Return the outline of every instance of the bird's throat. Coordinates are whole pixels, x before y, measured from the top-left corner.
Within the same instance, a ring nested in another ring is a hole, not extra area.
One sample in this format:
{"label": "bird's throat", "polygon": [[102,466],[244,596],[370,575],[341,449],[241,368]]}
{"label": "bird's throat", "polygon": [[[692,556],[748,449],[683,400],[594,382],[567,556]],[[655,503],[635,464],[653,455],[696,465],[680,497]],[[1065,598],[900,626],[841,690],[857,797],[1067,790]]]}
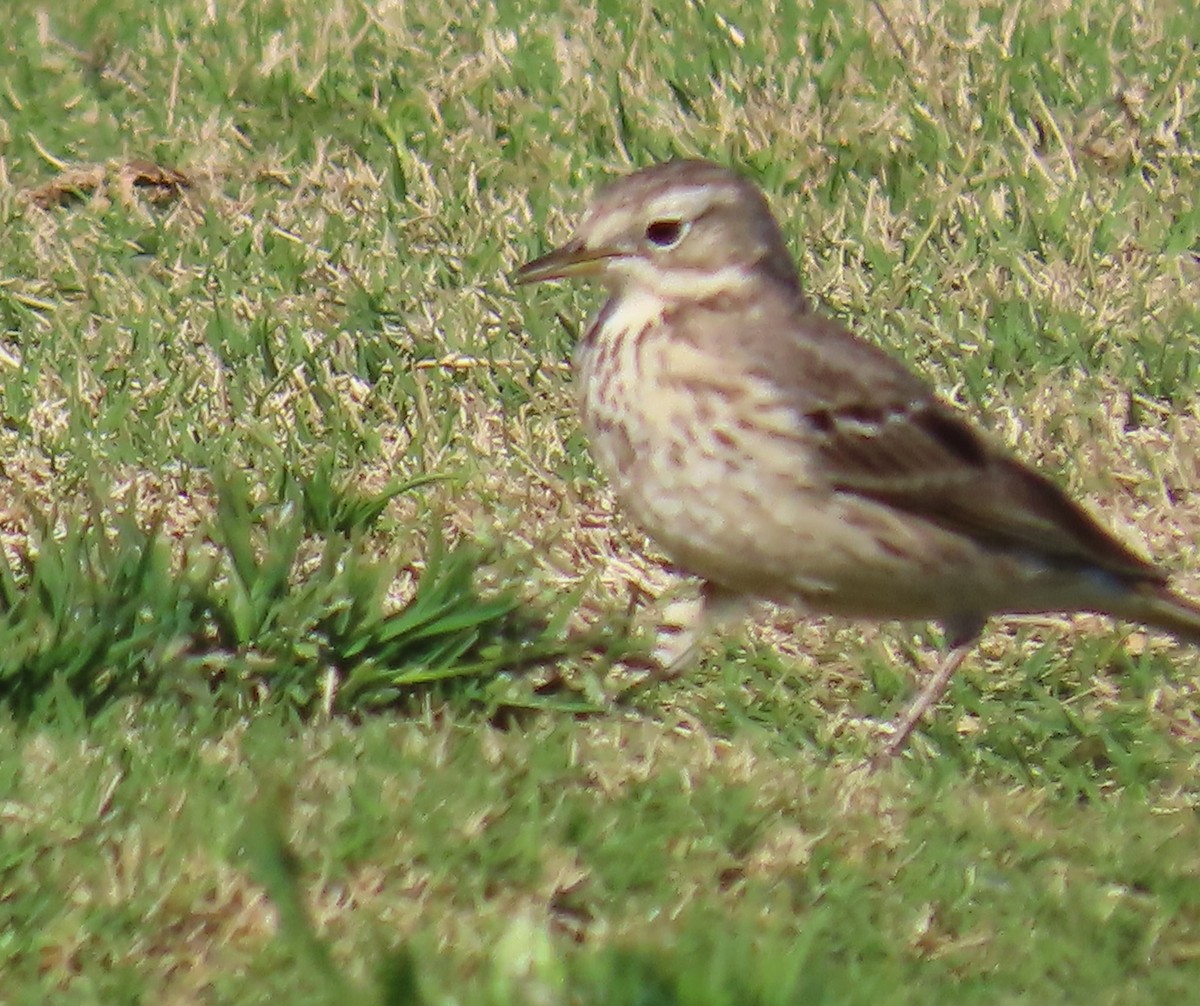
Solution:
{"label": "bird's throat", "polygon": [[603,345],[619,343],[629,336],[659,325],[670,306],[668,302],[653,293],[640,288],[630,288],[613,294],[603,306],[590,325],[580,344],[580,349],[591,350]]}

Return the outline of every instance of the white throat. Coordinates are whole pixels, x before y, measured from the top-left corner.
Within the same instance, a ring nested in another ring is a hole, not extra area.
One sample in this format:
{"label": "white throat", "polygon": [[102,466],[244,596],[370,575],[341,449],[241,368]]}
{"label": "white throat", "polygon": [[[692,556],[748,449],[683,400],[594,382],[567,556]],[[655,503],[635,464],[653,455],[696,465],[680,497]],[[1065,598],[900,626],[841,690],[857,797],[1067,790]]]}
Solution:
{"label": "white throat", "polygon": [[658,323],[670,303],[654,291],[638,284],[630,283],[619,292],[614,294],[590,324],[594,337],[588,340],[600,343],[634,332],[641,332],[647,327]]}

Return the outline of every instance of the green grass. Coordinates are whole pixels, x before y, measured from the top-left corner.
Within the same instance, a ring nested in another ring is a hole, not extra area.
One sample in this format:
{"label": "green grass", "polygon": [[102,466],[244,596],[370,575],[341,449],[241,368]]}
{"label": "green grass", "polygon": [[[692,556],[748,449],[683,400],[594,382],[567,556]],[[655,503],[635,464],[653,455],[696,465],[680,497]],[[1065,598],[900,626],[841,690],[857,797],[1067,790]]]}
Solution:
{"label": "green grass", "polygon": [[[1197,654],[1092,619],[995,625],[907,756],[882,774],[862,771],[883,723],[903,707],[938,635],[764,616],[746,638],[715,641],[702,668],[680,683],[641,685],[635,660],[655,608],[629,599],[674,583],[645,541],[613,514],[576,425],[564,361],[596,295],[567,287],[515,293],[511,270],[562,239],[592,190],[613,174],[672,155],[705,156],[739,167],[767,189],[814,299],[913,366],[1165,561],[1199,595],[1200,103],[1195,4],[911,5],[830,4],[501,5],[233,3],[39,5],[18,0],[0,15],[0,544],[0,1002],[972,1003],[1189,1001],[1200,978]],[[185,189],[156,188],[143,160],[184,173]]]}

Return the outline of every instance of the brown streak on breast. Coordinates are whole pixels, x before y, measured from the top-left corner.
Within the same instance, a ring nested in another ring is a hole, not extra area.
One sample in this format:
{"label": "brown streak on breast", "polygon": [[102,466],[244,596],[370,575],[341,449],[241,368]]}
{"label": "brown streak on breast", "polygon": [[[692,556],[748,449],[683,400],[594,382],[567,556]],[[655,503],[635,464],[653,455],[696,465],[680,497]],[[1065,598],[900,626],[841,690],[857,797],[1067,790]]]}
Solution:
{"label": "brown streak on breast", "polygon": [[639,329],[630,333],[626,337],[630,343],[630,350],[636,370],[635,380],[647,373],[647,366],[644,357],[647,345],[651,340],[646,337],[653,331],[661,328],[662,322],[662,316],[658,318],[650,320]]}
{"label": "brown streak on breast", "polygon": [[604,304],[578,344],[582,347],[591,347],[598,341],[599,336],[616,305],[618,298],[610,297]]}

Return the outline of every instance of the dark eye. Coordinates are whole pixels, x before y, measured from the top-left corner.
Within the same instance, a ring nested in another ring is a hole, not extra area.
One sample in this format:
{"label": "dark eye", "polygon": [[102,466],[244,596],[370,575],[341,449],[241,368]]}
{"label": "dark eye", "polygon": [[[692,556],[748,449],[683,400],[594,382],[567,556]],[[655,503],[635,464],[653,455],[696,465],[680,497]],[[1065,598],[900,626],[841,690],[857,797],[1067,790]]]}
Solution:
{"label": "dark eye", "polygon": [[646,239],[654,245],[660,248],[669,248],[677,244],[681,240],[686,228],[681,220],[656,220],[648,225],[645,232]]}

